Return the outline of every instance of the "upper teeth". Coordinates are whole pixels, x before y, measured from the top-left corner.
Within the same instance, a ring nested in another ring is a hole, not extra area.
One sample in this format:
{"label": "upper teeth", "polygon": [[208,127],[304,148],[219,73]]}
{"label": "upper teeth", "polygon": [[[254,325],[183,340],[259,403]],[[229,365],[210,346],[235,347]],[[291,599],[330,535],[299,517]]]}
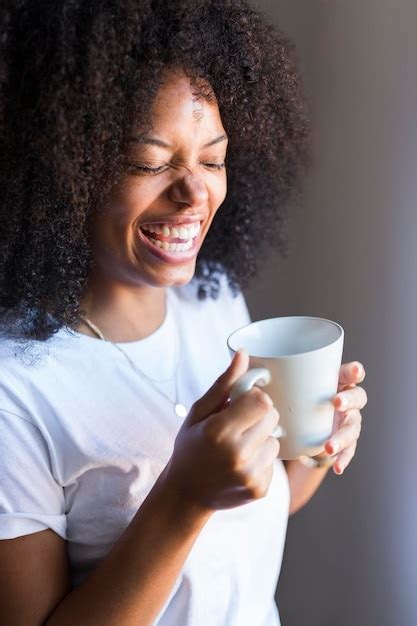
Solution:
{"label": "upper teeth", "polygon": [[189,226],[184,225],[175,227],[167,224],[153,224],[143,225],[143,229],[148,231],[152,233],[156,233],[161,234],[165,237],[179,238],[187,240],[195,237],[199,233],[200,229],[200,222],[188,225]]}

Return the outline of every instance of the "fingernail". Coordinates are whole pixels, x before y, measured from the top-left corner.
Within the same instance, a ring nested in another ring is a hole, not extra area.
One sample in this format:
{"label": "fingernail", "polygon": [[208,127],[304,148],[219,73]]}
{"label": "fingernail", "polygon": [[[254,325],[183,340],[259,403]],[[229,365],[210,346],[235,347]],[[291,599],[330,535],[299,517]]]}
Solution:
{"label": "fingernail", "polygon": [[354,369],[354,374],[358,376],[362,375],[363,373],[363,368],[361,366],[355,365],[353,369]]}
{"label": "fingernail", "polygon": [[241,348],[235,353],[233,361],[234,360],[236,360],[236,359],[239,354],[243,354],[244,350],[245,349]]}
{"label": "fingernail", "polygon": [[343,409],[347,408],[348,404],[348,398],[347,400],[346,396],[338,396],[340,402],[339,407],[339,408]]}
{"label": "fingernail", "polygon": [[332,441],[328,446],[328,450],[331,455],[333,455],[338,453],[341,447],[340,443],[337,441]]}

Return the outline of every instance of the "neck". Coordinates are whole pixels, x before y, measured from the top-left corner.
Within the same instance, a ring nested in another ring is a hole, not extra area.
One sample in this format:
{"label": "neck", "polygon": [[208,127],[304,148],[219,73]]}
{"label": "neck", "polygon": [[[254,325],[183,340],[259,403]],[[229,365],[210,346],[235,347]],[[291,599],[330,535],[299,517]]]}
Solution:
{"label": "neck", "polygon": [[[167,291],[163,288],[146,286],[134,287],[130,285],[105,283],[100,284],[90,282],[87,292],[80,303],[86,317],[98,327],[106,339],[116,343],[135,341],[142,339],[153,333],[162,323],[165,318],[166,312],[165,300]],[[96,334],[83,322],[77,327],[78,331],[97,338]]]}

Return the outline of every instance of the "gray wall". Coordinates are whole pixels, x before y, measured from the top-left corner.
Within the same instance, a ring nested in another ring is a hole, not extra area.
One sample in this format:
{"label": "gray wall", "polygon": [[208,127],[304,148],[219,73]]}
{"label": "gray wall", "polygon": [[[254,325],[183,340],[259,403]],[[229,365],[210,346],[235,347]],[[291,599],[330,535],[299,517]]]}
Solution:
{"label": "gray wall", "polygon": [[312,104],[316,141],[315,168],[308,180],[303,205],[292,209],[290,258],[283,262],[272,250],[263,276],[245,293],[253,319],[290,314],[306,314],[334,319],[343,325],[346,334],[343,361],[362,360],[368,373],[364,384],[369,400],[364,414],[364,426],[356,457],[342,478],[330,474],[314,499],[291,520],[277,597],[284,626],[417,626],[417,424],[416,323],[417,297],[416,279],[417,257],[417,2],[413,0],[261,0],[258,4],[298,45],[307,90]]}

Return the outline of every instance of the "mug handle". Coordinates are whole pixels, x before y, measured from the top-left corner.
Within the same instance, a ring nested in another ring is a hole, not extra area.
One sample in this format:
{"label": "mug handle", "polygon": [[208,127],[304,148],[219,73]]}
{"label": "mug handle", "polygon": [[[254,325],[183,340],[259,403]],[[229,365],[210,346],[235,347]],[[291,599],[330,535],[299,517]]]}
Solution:
{"label": "mug handle", "polygon": [[[250,390],[256,383],[260,386],[264,386],[270,383],[271,377],[269,370],[265,368],[251,368],[237,380],[232,387],[229,393],[229,397],[231,402]],[[271,432],[271,436],[278,438],[285,437],[287,432],[279,425]]]}

